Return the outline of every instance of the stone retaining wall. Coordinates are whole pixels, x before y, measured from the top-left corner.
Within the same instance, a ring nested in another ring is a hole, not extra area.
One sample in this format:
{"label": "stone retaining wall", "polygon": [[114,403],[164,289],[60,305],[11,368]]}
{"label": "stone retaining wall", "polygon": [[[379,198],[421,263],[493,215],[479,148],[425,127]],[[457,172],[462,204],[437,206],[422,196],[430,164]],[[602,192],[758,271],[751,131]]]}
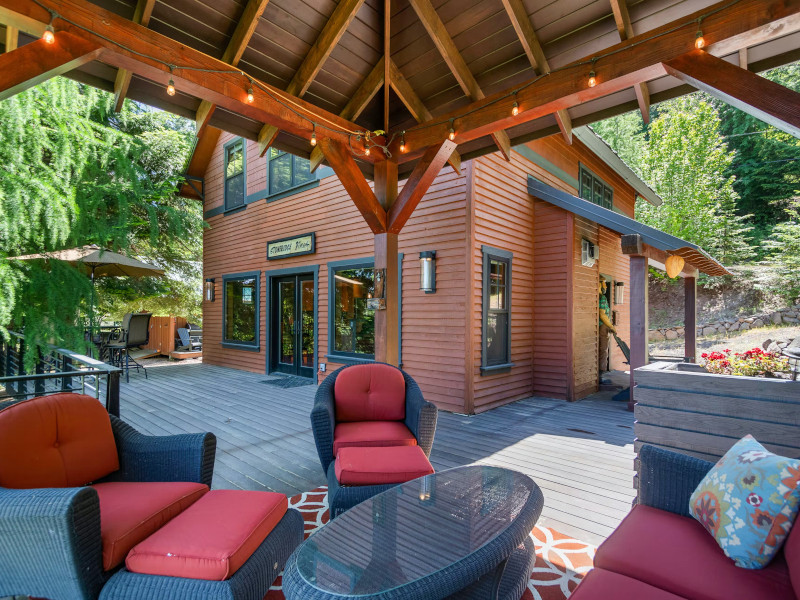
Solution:
{"label": "stone retaining wall", "polygon": [[[782,309],[772,312],[705,324],[697,327],[697,336],[708,336],[730,332],[743,331],[764,326],[770,324],[778,325],[785,324],[800,324],[800,305],[795,307]],[[665,328],[649,330],[649,342],[668,340],[672,340],[684,337],[685,327]]]}

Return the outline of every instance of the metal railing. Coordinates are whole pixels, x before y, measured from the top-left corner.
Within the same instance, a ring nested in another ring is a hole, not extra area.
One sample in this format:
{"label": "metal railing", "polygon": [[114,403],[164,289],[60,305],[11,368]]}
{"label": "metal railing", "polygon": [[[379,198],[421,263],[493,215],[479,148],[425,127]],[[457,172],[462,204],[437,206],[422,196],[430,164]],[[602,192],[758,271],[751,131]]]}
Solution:
{"label": "metal railing", "polygon": [[24,335],[14,332],[10,332],[9,340],[0,340],[0,407],[4,402],[23,400],[36,396],[61,392],[77,392],[95,396],[99,400],[103,395],[107,412],[119,417],[120,368],[69,350],[50,346],[47,354],[40,354],[32,373],[25,369],[24,358],[26,345]]}

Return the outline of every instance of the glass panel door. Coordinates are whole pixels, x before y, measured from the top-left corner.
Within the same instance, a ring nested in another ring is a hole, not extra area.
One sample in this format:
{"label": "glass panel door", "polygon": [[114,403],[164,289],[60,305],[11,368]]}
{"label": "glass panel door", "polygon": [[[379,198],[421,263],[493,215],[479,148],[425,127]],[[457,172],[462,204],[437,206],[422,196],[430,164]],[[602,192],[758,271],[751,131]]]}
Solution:
{"label": "glass panel door", "polygon": [[299,374],[308,377],[313,377],[314,370],[315,329],[314,324],[315,294],[313,278],[309,276],[299,276],[299,300],[298,304],[300,325],[300,339]]}
{"label": "glass panel door", "polygon": [[295,363],[295,341],[296,289],[294,277],[292,279],[278,282],[278,308],[280,312],[279,329],[278,333],[280,340],[280,345],[278,355],[278,361],[280,365],[293,366]]}
{"label": "glass panel door", "polygon": [[299,275],[272,279],[271,301],[270,305],[271,341],[271,359],[270,370],[308,377],[314,377],[315,343],[315,291],[313,275]]}

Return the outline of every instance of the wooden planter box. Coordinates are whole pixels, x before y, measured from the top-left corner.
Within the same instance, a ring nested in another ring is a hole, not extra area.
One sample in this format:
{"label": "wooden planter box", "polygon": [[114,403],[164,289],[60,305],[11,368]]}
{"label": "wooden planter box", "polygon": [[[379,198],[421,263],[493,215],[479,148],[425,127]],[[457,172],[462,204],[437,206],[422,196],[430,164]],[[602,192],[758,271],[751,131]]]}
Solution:
{"label": "wooden planter box", "polygon": [[800,383],[786,380],[709,374],[696,365],[676,363],[656,362],[636,370],[635,409],[635,448],[637,453],[642,444],[650,444],[706,459],[716,461],[739,439],[749,433],[771,451],[790,457],[800,457]]}

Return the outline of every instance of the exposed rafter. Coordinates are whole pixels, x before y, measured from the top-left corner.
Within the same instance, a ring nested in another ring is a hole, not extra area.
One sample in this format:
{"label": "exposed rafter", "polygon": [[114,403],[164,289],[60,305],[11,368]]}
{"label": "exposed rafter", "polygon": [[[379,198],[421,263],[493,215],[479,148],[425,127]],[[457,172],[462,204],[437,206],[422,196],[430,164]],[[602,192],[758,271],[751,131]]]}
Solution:
{"label": "exposed rafter", "polygon": [[[381,57],[353,95],[339,115],[340,117],[351,121],[357,119],[384,83],[385,63],[384,57]],[[324,160],[324,155],[320,147],[318,146],[312,150],[310,157],[310,168],[313,173]]]}
{"label": "exposed rafter", "polygon": [[[482,100],[485,96],[479,85],[446,29],[430,0],[409,0],[410,3],[448,67],[453,74],[462,90],[472,101]],[[510,160],[511,146],[509,138],[505,131],[497,130],[491,134],[496,144],[506,160]]]}
{"label": "exposed rafter", "polygon": [[[156,32],[133,23],[86,0],[48,0],[49,6],[59,14],[69,15],[69,21],[55,18],[56,39],[61,32],[70,33],[102,48],[97,59],[114,67],[127,69],[137,75],[163,85],[173,78],[177,88],[192,96],[206,98],[224,108],[260,122],[272,124],[296,137],[310,141],[314,129],[313,122],[328,124],[326,136],[347,144],[347,150],[364,161],[373,162],[383,159],[379,152],[367,157],[363,140],[351,139],[351,133],[363,130],[358,125],[262,82],[253,102],[249,104],[245,98],[230,93],[234,89],[241,89],[246,83],[240,73],[231,73],[229,65]],[[50,20],[49,12],[33,0],[0,0],[0,13],[16,13],[15,21],[21,23],[38,21],[42,30]],[[147,58],[148,55],[168,58],[172,63],[182,66],[171,73],[168,64]]]}
{"label": "exposed rafter", "polygon": [[[390,82],[391,87],[402,101],[417,122],[427,121],[432,119],[432,115],[395,64],[391,59],[389,62]],[[448,160],[448,162],[459,175],[461,171],[461,159],[459,153],[454,149]]]}
{"label": "exposed rafter", "polygon": [[18,42],[19,30],[13,26],[7,25],[5,33],[5,52],[10,52],[18,48]]}
{"label": "exposed rafter", "polygon": [[790,89],[700,50],[696,50],[690,53],[671,60],[665,63],[667,73],[763,121],[800,139],[800,94]]}
{"label": "exposed rafter", "polygon": [[[460,143],[480,138],[496,131],[532,121],[557,110],[574,106],[665,75],[664,63],[692,50],[697,20],[702,15],[704,37],[710,41],[709,54],[726,55],[747,47],[800,31],[800,4],[797,0],[766,2],[762,0],[741,0],[736,3],[722,2],[615,45],[605,51],[614,55],[599,59],[595,65],[598,83],[595,87],[588,87],[587,78],[593,56],[586,57],[552,71],[547,77],[522,84],[442,115],[437,115],[435,120],[406,130],[406,152],[398,159],[403,163],[416,159],[430,146],[448,135],[450,118],[458,119],[459,129],[456,138]],[[515,117],[511,113],[514,89],[518,91],[517,97],[521,110]],[[391,149],[394,153],[399,144],[396,139]]]}
{"label": "exposed rafter", "polygon": [[[620,37],[622,41],[632,38],[634,35],[633,29],[628,10],[626,0],[610,0],[612,10]],[[650,93],[646,82],[641,82],[633,86],[642,117],[646,124],[650,121],[649,111],[650,109]]]}
{"label": "exposed rafter", "polygon": [[[237,65],[252,36],[269,0],[249,0],[243,12],[231,37],[221,60],[233,66]],[[215,104],[203,99],[196,113],[196,130],[198,137],[202,135],[214,112]]]}
{"label": "exposed rafter", "polygon": [[[529,17],[521,0],[502,0],[505,9],[520,42],[532,67],[537,73],[545,74],[550,72],[550,67]],[[556,120],[563,137],[568,144],[572,144],[572,124],[570,116],[565,108],[554,113]]]}
{"label": "exposed rafter", "polygon": [[58,33],[54,44],[49,44],[41,39],[25,45],[12,51],[0,55],[0,101],[33,87],[51,78],[68,72],[96,59],[101,55],[102,49],[99,45],[67,33]]}
{"label": "exposed rafter", "polygon": [[[332,51],[343,35],[363,4],[365,0],[341,0],[328,20],[308,53],[286,89],[286,93],[300,98],[305,94]],[[258,138],[260,153],[264,154],[274,141],[280,129],[266,124],[260,132]]]}
{"label": "exposed rafter", "polygon": [[[117,113],[121,110],[130,85],[132,74],[125,69],[118,69],[114,85],[115,102],[114,109]],[[138,0],[132,20],[135,23],[146,27],[149,23],[156,0]]]}

